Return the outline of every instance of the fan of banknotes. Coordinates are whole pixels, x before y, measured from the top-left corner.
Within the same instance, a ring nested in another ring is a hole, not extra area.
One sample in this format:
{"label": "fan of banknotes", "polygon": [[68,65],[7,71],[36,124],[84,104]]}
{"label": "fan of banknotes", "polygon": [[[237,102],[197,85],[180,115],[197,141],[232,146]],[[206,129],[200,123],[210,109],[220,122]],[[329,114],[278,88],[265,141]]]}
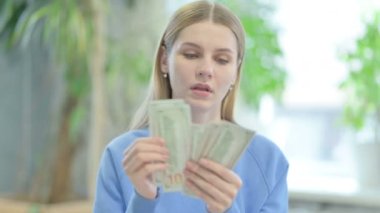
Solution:
{"label": "fan of banknotes", "polygon": [[248,145],[255,133],[230,122],[222,121],[217,123],[201,124],[193,124],[191,121],[191,113],[189,105],[180,99],[168,99],[162,100],[152,101],[149,106],[149,128],[152,136],[158,136],[162,138],[166,141],[166,145],[170,153],[168,169],[162,172],[156,173],[154,178],[157,184],[161,186],[164,192],[181,191],[187,194],[192,194],[184,188],[184,178],[183,171],[188,160],[197,161],[202,158],[206,158],[219,163],[229,168],[233,168],[235,164]]}

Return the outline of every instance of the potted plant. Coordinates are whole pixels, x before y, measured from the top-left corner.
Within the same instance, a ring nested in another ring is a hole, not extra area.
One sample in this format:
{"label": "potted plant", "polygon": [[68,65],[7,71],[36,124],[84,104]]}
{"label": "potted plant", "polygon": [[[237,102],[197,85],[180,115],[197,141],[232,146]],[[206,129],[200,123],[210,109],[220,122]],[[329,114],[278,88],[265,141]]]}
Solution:
{"label": "potted plant", "polygon": [[346,101],[344,105],[343,118],[343,122],[354,132],[355,138],[354,151],[356,158],[358,179],[361,186],[366,187],[380,186],[380,93],[380,11],[375,11],[369,21],[365,21],[364,33],[355,41],[355,50],[347,51],[343,54],[343,61],[347,63],[349,69],[349,73],[346,79],[340,84],[340,88],[345,92],[346,97]]}
{"label": "potted plant", "polygon": [[[86,103],[88,96],[92,95],[92,113],[90,153],[98,154],[101,150],[97,148],[104,140],[104,124],[106,108],[104,98],[105,41],[103,33],[105,12],[103,4],[95,1],[74,1],[46,0],[18,1],[6,0],[0,2],[0,36],[8,50],[27,47],[32,40],[40,42],[40,47],[49,48],[56,63],[52,70],[62,71],[65,79],[65,91],[61,103],[59,121],[54,150],[50,150],[55,154],[39,156],[42,160],[38,168],[33,171],[33,176],[28,179],[27,188],[24,192],[12,192],[12,196],[0,200],[0,212],[11,212],[14,206],[24,206],[29,209],[35,209],[46,212],[55,211],[56,207],[64,202],[68,203],[69,208],[58,212],[91,212],[90,191],[94,181],[96,174],[98,155],[89,168],[89,194],[88,198],[81,197],[74,192],[71,185],[72,166],[75,154],[83,141],[83,135],[80,131],[84,116],[88,110]],[[70,205],[74,202],[82,206]]]}
{"label": "potted plant", "polygon": [[245,104],[259,112],[261,102],[264,97],[270,97],[275,101],[280,102],[286,85],[287,74],[282,62],[283,53],[278,40],[278,30],[275,25],[271,22],[272,16],[275,10],[274,4],[257,1],[252,1],[236,0],[217,0],[226,5],[234,11],[239,17],[246,32],[246,54],[243,69],[243,74],[241,78],[241,94]]}
{"label": "potted plant", "polygon": [[[109,139],[111,134],[126,129],[125,118],[131,114],[133,99],[137,99],[137,93],[149,79],[150,64],[146,52],[150,52],[149,42],[158,30],[147,20],[143,23],[137,22],[145,17],[147,11],[153,16],[157,26],[163,18],[164,11],[156,9],[160,2],[152,3],[148,6],[134,0],[123,0],[123,5],[119,2],[107,1],[100,2],[95,0],[84,1],[68,0],[5,0],[0,2],[0,49],[0,54],[30,48],[30,42],[38,48],[34,53],[38,55],[40,48],[49,51],[52,56],[45,61],[52,60],[53,66],[47,68],[46,72],[55,72],[61,79],[64,85],[63,95],[57,110],[59,119],[49,117],[54,125],[51,139],[40,142],[44,144],[54,144],[35,154],[28,150],[29,146],[24,146],[35,164],[18,169],[23,171],[14,175],[15,185],[23,185],[16,189],[4,190],[0,192],[0,212],[91,212],[95,186],[95,181],[98,163],[104,145]],[[86,188],[87,193],[83,196],[83,190],[76,188],[75,182],[88,183]],[[127,27],[132,23],[139,23],[139,29]],[[23,59],[9,57],[9,59],[24,63]],[[26,143],[35,146],[36,140],[31,139]],[[35,71],[31,68],[26,70],[10,70],[18,72]],[[27,176],[18,174],[25,174],[24,170],[30,171]],[[31,81],[30,85],[35,85],[37,81]],[[88,162],[82,163],[84,158],[88,158]],[[86,154],[80,150],[89,150]],[[89,107],[94,114],[90,114]]]}

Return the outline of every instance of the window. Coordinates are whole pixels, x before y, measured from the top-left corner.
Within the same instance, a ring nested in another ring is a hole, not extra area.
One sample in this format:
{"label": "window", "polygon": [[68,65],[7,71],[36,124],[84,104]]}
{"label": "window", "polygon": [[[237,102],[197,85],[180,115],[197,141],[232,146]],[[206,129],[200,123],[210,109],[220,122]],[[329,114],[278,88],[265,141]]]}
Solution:
{"label": "window", "polygon": [[[338,58],[339,49],[346,49],[353,45],[353,41],[359,36],[363,29],[361,16],[374,8],[380,8],[380,1],[340,0],[330,1],[278,0],[276,18],[280,31],[280,43],[283,49],[286,67],[289,76],[282,106],[276,106],[270,98],[265,98],[262,103],[261,110],[257,116],[251,114],[242,107],[243,111],[238,118],[243,124],[259,130],[276,142],[285,153],[291,165],[288,178],[290,190],[295,189],[307,190],[313,188],[328,191],[335,190],[340,192],[357,190],[356,176],[351,145],[351,137],[339,123],[344,95],[338,90],[338,86],[348,72],[345,65]],[[259,124],[254,123],[258,118]]]}

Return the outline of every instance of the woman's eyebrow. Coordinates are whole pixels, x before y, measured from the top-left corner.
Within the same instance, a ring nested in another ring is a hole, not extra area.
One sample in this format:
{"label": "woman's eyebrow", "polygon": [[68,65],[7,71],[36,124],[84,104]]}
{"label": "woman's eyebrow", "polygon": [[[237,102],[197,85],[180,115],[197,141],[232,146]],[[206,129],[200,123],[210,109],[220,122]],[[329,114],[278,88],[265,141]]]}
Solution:
{"label": "woman's eyebrow", "polygon": [[218,52],[225,52],[234,53],[234,51],[233,51],[229,48],[219,48],[215,50]]}
{"label": "woman's eyebrow", "polygon": [[185,46],[189,46],[194,47],[200,49],[202,49],[201,46],[198,45],[194,43],[190,42],[184,42],[181,46],[181,47]]}
{"label": "woman's eyebrow", "polygon": [[[203,49],[202,47],[197,44],[190,42],[184,42],[181,46],[181,47],[185,46],[189,46],[194,47],[199,49]],[[219,52],[225,52],[234,53],[234,51],[229,48],[217,48],[216,51]]]}

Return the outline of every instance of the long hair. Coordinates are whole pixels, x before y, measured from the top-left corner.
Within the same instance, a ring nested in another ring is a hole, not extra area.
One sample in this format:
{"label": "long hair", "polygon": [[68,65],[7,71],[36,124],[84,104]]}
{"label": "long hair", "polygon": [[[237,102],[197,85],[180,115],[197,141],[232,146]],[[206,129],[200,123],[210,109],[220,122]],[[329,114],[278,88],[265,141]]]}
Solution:
{"label": "long hair", "polygon": [[150,101],[162,99],[172,99],[172,89],[170,85],[169,78],[164,78],[160,69],[160,61],[164,51],[170,51],[180,32],[185,28],[193,24],[205,21],[210,21],[213,23],[220,24],[230,29],[236,37],[238,48],[238,63],[237,78],[231,90],[227,93],[226,97],[222,100],[221,119],[234,122],[234,117],[233,117],[235,101],[239,89],[241,66],[244,58],[245,46],[245,33],[239,18],[235,15],[226,7],[218,3],[202,0],[187,4],[177,10],[170,20],[159,43],[156,53],[154,65],[152,72],[148,94],[146,98],[138,109],[131,122],[130,129],[138,129],[147,127],[148,123],[148,106]]}

